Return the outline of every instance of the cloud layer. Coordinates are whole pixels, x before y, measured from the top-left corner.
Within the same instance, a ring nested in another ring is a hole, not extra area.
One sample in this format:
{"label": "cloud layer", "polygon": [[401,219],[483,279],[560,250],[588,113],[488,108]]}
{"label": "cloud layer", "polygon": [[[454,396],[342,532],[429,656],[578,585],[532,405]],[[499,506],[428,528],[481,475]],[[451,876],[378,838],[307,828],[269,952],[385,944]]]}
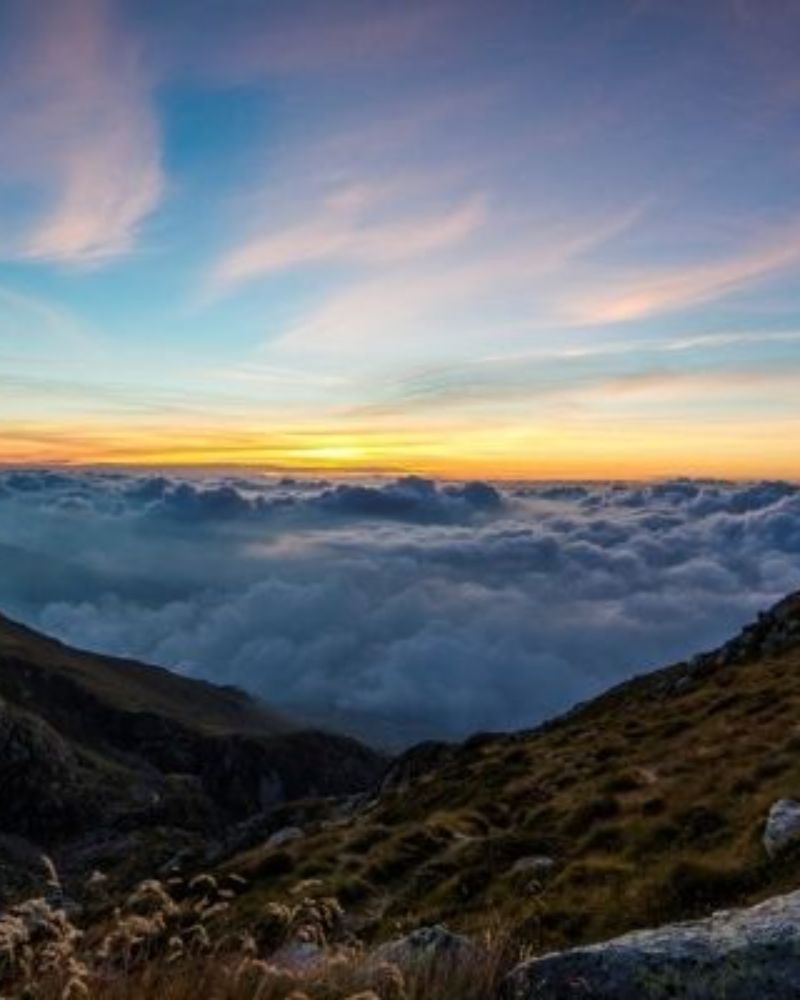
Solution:
{"label": "cloud layer", "polygon": [[0,474],[0,551],[6,571],[0,580],[0,608],[80,646],[152,660],[194,676],[237,684],[296,714],[341,725],[375,740],[397,743],[431,735],[454,737],[479,729],[530,725],[636,672],[690,655],[722,640],[759,609],[800,584],[800,489],[782,482],[744,485],[683,481],[646,485],[438,484],[417,478],[357,483],[250,477],[181,478],[28,469]]}

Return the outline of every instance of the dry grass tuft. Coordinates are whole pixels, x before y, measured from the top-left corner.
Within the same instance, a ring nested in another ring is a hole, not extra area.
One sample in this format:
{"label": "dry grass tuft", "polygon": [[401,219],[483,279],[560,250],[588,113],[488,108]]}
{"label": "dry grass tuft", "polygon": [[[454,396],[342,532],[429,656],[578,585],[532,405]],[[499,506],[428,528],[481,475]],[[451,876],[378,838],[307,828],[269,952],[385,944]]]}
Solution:
{"label": "dry grass tuft", "polygon": [[[335,898],[320,894],[320,884],[299,882],[283,903],[269,902],[253,931],[232,932],[225,920],[230,899],[247,887],[240,877],[223,880],[203,873],[187,882],[175,878],[167,884],[151,878],[140,883],[123,902],[89,930],[80,929],[66,911],[44,898],[30,899],[13,907],[0,920],[0,989],[2,995],[37,1000],[196,1000],[199,991],[214,1000],[455,1000],[482,1000],[494,994],[511,963],[512,950],[502,934],[487,934],[471,956],[454,959],[429,957],[403,963],[381,960],[348,930],[345,912]],[[54,868],[47,884],[59,886]]]}

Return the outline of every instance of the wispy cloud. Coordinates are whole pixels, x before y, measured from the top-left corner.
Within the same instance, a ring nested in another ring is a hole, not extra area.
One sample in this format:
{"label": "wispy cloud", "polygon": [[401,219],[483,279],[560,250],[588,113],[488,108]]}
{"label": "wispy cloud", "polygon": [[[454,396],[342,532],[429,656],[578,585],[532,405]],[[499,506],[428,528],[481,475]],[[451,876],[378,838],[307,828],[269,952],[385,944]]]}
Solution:
{"label": "wispy cloud", "polygon": [[779,404],[794,401],[800,388],[800,363],[784,364],[766,364],[756,367],[725,366],[717,369],[706,369],[697,371],[656,368],[600,380],[595,384],[579,391],[588,398],[593,396],[614,406],[636,396],[651,404],[669,403],[680,400],[706,402],[713,398],[744,399],[755,396],[764,401]]}
{"label": "wispy cloud", "polygon": [[[766,406],[791,404],[800,386],[800,361],[787,356],[768,361],[759,349],[771,345],[792,345],[800,342],[798,330],[757,334],[721,333],[679,337],[663,341],[623,340],[572,346],[542,348],[502,355],[480,357],[458,364],[419,367],[394,377],[374,378],[360,387],[361,395],[371,400],[352,408],[352,415],[362,418],[368,415],[406,419],[414,415],[514,409],[523,403],[528,413],[571,407],[621,404],[627,406],[632,399],[646,406],[666,401],[700,402],[722,398],[732,402],[758,396]],[[751,349],[738,362],[730,359],[728,349],[735,345]],[[690,361],[676,355],[694,355]]]}
{"label": "wispy cloud", "polygon": [[796,224],[778,234],[771,234],[757,245],[718,259],[661,270],[652,269],[611,278],[603,289],[572,298],[564,308],[565,314],[572,322],[590,324],[609,324],[637,320],[663,313],[677,311],[719,299],[800,265],[800,227]]}
{"label": "wispy cloud", "polygon": [[21,234],[14,254],[21,257],[66,262],[96,261],[131,250],[141,223],[156,207],[164,191],[158,128],[151,100],[150,84],[136,39],[123,30],[107,0],[60,0],[58,4],[26,5],[18,12],[21,22],[14,51],[5,55],[4,85],[0,101],[0,119],[4,149],[0,156],[7,179],[34,185],[43,203],[38,219]]}
{"label": "wispy cloud", "polygon": [[9,342],[16,348],[23,344],[27,347],[37,344],[60,343],[71,348],[87,349],[95,345],[95,338],[86,325],[64,308],[11,288],[0,286],[0,343]]}
{"label": "wispy cloud", "polygon": [[266,236],[249,239],[226,254],[218,264],[212,276],[212,288],[225,290],[238,283],[300,265],[325,261],[355,263],[370,267],[415,259],[462,243],[486,220],[485,200],[479,196],[468,197],[454,207],[406,217],[391,213],[386,217],[370,217],[371,192],[360,187],[353,187],[328,198],[315,216]]}
{"label": "wispy cloud", "polygon": [[[432,356],[439,350],[477,340],[485,346],[497,340],[499,325],[497,320],[488,330],[484,322],[470,322],[470,312],[479,317],[489,301],[503,301],[516,309],[520,317],[513,322],[519,336],[542,322],[552,293],[552,280],[578,260],[620,236],[640,220],[646,208],[639,203],[592,220],[548,222],[544,220],[506,221],[508,232],[502,235],[503,220],[489,220],[485,239],[432,269],[414,259],[404,268],[363,275],[286,330],[269,349],[294,352],[315,350],[324,353],[363,349],[365,344],[380,344],[404,351],[422,346]],[[449,227],[458,230],[451,217]]]}

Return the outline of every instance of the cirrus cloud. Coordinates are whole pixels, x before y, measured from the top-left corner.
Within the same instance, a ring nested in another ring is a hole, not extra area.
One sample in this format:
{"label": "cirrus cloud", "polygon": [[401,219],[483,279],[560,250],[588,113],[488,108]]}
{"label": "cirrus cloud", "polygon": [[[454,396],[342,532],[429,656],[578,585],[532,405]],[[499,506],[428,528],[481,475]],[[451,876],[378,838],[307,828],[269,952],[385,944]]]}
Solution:
{"label": "cirrus cloud", "polygon": [[37,5],[14,3],[3,13],[10,29],[0,54],[5,69],[0,111],[5,136],[0,157],[6,182],[33,187],[40,206],[38,219],[20,232],[11,255],[24,258],[65,262],[96,261],[131,250],[142,222],[157,207],[165,185],[160,159],[159,132],[151,97],[151,85],[137,38],[118,24],[117,13],[107,0],[62,0],[58,4]]}

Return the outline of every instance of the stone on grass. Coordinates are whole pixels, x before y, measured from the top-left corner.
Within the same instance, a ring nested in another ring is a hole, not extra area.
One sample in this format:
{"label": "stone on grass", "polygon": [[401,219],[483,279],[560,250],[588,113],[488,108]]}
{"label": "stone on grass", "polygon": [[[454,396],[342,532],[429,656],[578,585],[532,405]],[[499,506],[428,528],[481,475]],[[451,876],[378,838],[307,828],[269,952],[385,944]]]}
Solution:
{"label": "stone on grass", "polygon": [[603,943],[553,953],[519,964],[506,979],[501,995],[504,1000],[575,1000],[579,997],[590,997],[594,1000],[751,1000],[758,998],[781,1000],[800,997],[800,892],[793,892],[748,908],[716,912],[709,918],[630,933]]}
{"label": "stone on grass", "polygon": [[401,967],[405,967],[434,962],[452,962],[459,965],[475,958],[476,946],[465,936],[453,933],[441,924],[419,928],[400,938],[390,940],[376,949],[373,956],[376,960],[393,963]]}
{"label": "stone on grass", "polygon": [[767,819],[763,836],[763,843],[768,855],[774,857],[800,839],[800,803],[790,799],[779,799],[772,805]]}
{"label": "stone on grass", "polygon": [[265,846],[268,848],[275,848],[303,837],[304,835],[303,830],[298,827],[289,826],[280,829],[272,834],[267,840]]}

